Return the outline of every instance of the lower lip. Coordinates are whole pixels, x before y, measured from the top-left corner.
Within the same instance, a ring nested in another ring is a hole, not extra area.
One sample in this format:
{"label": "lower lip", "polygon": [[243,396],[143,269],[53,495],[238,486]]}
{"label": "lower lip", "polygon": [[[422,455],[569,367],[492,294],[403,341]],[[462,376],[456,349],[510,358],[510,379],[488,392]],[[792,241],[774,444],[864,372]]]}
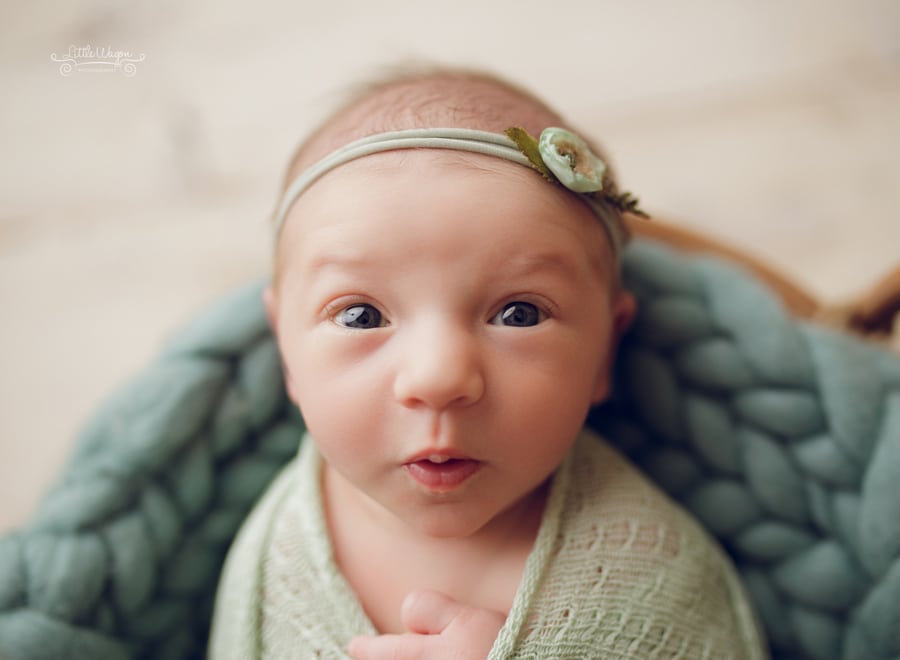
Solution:
{"label": "lower lip", "polygon": [[456,459],[440,463],[436,463],[426,460],[409,463],[404,466],[411,477],[417,482],[428,489],[437,492],[448,492],[460,486],[477,472],[481,467],[481,463],[475,460],[465,459]]}

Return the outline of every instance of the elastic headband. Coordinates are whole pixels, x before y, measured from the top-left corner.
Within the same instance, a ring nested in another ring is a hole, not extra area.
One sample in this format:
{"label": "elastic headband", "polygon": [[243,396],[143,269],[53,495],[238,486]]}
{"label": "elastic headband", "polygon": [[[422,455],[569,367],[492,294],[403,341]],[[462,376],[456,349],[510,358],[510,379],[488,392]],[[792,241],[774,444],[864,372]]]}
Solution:
{"label": "elastic headband", "polygon": [[562,185],[582,198],[594,212],[607,232],[617,261],[628,234],[619,212],[629,211],[644,215],[637,207],[637,201],[629,193],[617,194],[605,177],[606,167],[582,139],[563,129],[550,127],[542,132],[539,141],[520,128],[511,128],[504,134],[461,128],[424,128],[378,133],[346,144],[325,157],[300,174],[287,188],[274,216],[274,235],[277,241],[288,212],[298,197],[316,181],[331,170],[358,158],[385,151],[422,148],[459,150],[493,156],[535,169],[548,179]]}

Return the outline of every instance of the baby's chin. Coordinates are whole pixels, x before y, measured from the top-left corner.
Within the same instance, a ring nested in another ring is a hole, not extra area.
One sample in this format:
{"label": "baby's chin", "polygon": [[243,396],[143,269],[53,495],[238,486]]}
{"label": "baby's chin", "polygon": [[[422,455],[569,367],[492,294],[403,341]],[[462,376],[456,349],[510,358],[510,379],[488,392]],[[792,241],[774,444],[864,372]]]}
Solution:
{"label": "baby's chin", "polygon": [[411,532],[426,539],[441,540],[462,540],[476,537],[480,531],[486,530],[497,516],[485,511],[484,507],[472,502],[463,505],[457,504],[433,504],[424,509],[410,510],[393,510],[392,512]]}
{"label": "baby's chin", "polygon": [[394,510],[393,514],[403,521],[410,530],[423,537],[436,540],[473,540],[481,537],[494,536],[497,531],[502,537],[523,526],[532,527],[534,521],[540,521],[545,502],[546,490],[542,485],[533,491],[506,506],[499,505],[495,502],[475,501],[433,504],[423,509],[399,511]]}
{"label": "baby's chin", "polygon": [[424,521],[416,527],[416,531],[429,538],[442,540],[463,539],[472,538],[488,524],[489,520],[482,519],[475,521],[457,518],[453,516],[426,516]]}

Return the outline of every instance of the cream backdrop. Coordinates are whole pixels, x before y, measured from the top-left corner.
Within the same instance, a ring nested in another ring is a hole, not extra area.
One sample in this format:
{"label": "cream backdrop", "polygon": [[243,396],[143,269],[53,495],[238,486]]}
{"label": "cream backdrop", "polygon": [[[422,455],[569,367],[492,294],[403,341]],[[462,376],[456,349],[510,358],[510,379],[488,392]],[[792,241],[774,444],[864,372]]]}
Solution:
{"label": "cream backdrop", "polygon": [[[429,3],[412,0],[213,2],[82,0],[78,2],[8,2],[0,6],[0,70],[4,84],[0,112],[0,366],[0,532],[23,523],[67,456],[74,433],[107,394],[150,360],[164,338],[205,302],[266,272],[269,241],[265,224],[283,163],[299,137],[338,100],[344,86],[393,64],[419,60],[489,67],[534,89],[607,146],[625,184],[654,212],[738,246],[764,259],[822,298],[836,302],[853,295],[897,263],[900,252],[900,6],[895,0],[661,0],[558,2],[461,0]],[[62,74],[58,58],[127,50],[137,61],[131,77],[119,70]]]}

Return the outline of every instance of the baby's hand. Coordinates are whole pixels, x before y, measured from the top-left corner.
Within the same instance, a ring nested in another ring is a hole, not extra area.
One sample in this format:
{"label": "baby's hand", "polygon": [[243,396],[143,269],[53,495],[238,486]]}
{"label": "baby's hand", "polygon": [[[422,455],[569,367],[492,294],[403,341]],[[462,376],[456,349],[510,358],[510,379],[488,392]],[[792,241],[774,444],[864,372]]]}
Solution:
{"label": "baby's hand", "polygon": [[349,645],[349,654],[357,660],[484,660],[488,655],[497,635],[506,620],[502,613],[467,606],[437,591],[421,590],[412,592],[404,599],[401,612],[401,621],[409,632],[404,634],[354,638]]}

